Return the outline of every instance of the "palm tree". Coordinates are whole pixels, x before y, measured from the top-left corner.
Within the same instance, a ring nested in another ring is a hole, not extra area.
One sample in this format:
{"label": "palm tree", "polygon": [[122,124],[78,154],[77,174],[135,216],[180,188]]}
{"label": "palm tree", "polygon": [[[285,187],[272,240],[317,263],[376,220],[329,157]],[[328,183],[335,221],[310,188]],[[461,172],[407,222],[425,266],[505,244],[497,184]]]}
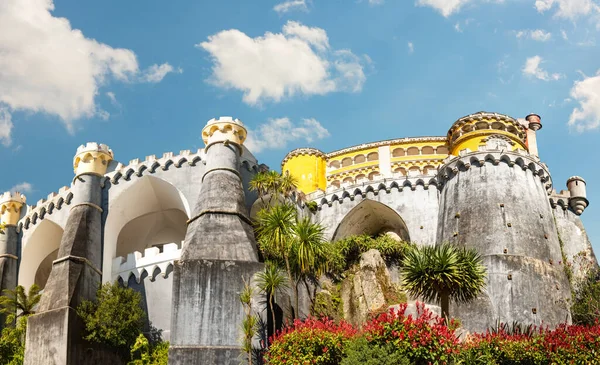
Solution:
{"label": "palm tree", "polygon": [[12,316],[16,316],[13,318],[18,318],[24,316],[28,316],[35,313],[35,308],[41,299],[40,288],[34,283],[26,294],[24,286],[18,285],[14,290],[4,289],[4,295],[0,297],[0,313],[7,315],[7,320]]}
{"label": "palm tree", "polygon": [[403,260],[401,271],[403,275],[403,286],[412,296],[421,297],[425,300],[440,303],[443,317],[447,320],[449,315],[449,304],[450,300],[462,303],[472,301],[483,291],[485,284],[486,270],[482,263],[480,255],[473,249],[458,248],[447,243],[434,246],[415,247],[407,252]]}
{"label": "palm tree", "polygon": [[264,203],[264,196],[266,195],[268,186],[267,185],[268,181],[266,172],[260,172],[255,174],[249,183],[249,191],[256,191],[258,195]]}
{"label": "palm tree", "polygon": [[261,292],[264,292],[268,297],[268,302],[272,316],[272,333],[274,336],[276,329],[276,320],[273,300],[276,292],[284,288],[289,288],[288,282],[284,275],[282,275],[280,269],[272,262],[267,262],[265,266],[265,270],[257,275],[257,285]]}
{"label": "palm tree", "polygon": [[297,190],[298,183],[298,179],[290,174],[286,170],[286,172],[280,175],[279,182],[279,187],[278,192],[282,194],[287,198],[288,197]]}
{"label": "palm tree", "polygon": [[295,222],[297,213],[295,207],[286,203],[273,206],[269,209],[264,209],[260,211],[257,217],[257,227],[256,232],[258,239],[258,245],[267,259],[280,260],[284,262],[288,276],[289,282],[292,283],[293,279],[289,256],[293,242],[293,229]]}

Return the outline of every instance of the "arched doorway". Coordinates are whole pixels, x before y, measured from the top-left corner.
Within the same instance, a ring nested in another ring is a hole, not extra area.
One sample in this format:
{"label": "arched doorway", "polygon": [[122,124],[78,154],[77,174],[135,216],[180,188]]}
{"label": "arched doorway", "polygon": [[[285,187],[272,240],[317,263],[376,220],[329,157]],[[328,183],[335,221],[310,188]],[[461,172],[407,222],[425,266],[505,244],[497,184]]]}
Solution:
{"label": "arched doorway", "polygon": [[368,200],[364,200],[351,210],[342,220],[338,226],[333,236],[334,241],[353,235],[357,235],[366,234],[371,236],[375,236],[388,233],[396,235],[401,239],[408,242],[410,241],[409,233],[406,225],[402,218],[392,209],[385,205],[376,201]]}
{"label": "arched doorway", "polygon": [[40,288],[44,288],[52,268],[52,262],[56,260],[63,233],[63,229],[55,223],[47,219],[43,219],[37,224],[34,231],[24,243],[22,250],[21,259],[19,269],[18,283],[27,289],[33,284],[37,284]]}

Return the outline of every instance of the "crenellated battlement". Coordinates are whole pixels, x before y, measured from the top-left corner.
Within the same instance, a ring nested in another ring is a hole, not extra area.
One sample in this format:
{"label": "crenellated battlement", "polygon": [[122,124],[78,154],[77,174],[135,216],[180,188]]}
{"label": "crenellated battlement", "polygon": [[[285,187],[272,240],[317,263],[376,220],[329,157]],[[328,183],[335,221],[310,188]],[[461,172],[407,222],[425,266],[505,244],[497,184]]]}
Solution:
{"label": "crenellated battlement", "polygon": [[73,198],[73,194],[69,186],[62,186],[58,192],[52,192],[45,198],[40,199],[35,205],[27,206],[25,216],[19,221],[19,230],[25,229],[26,230],[30,228],[32,224],[37,224],[38,220],[43,220],[47,214],[53,214],[54,209],[61,210],[64,204],[69,205]]}
{"label": "crenellated battlement", "polygon": [[126,258],[120,256],[113,259],[112,270],[112,277],[114,281],[121,277],[124,284],[127,285],[129,278],[133,275],[138,283],[139,283],[145,271],[150,279],[154,280],[159,272],[165,278],[168,273],[168,268],[173,265],[174,261],[180,259],[181,251],[177,243],[164,244],[162,253],[158,247],[153,247],[145,249],[143,254],[138,251],[128,254]]}

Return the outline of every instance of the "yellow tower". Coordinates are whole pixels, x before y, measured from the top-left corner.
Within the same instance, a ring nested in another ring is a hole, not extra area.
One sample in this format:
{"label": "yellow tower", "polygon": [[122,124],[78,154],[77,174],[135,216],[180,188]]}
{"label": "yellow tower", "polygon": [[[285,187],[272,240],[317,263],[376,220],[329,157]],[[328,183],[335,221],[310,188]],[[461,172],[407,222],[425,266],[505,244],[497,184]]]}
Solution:
{"label": "yellow tower", "polygon": [[222,116],[223,117],[210,119],[202,131],[202,137],[207,149],[211,145],[218,142],[223,142],[235,144],[240,149],[240,153],[242,153],[241,146],[247,138],[247,131],[242,122],[238,119]]}
{"label": "yellow tower", "polygon": [[493,135],[507,140],[511,146],[511,150],[522,149],[527,150],[526,139],[526,129],[520,122],[509,116],[497,113],[479,112],[461,118],[455,122],[448,132],[448,143],[450,147],[450,154],[457,155],[463,150],[477,151],[480,146],[485,146],[489,137]]}
{"label": "yellow tower", "polygon": [[84,174],[89,174],[103,176],[106,172],[108,164],[114,157],[112,150],[106,145],[93,142],[90,142],[85,145],[81,145],[77,150],[76,154],[74,157],[73,164],[75,175],[78,176]]}
{"label": "yellow tower", "polygon": [[13,193],[9,192],[5,192],[4,194],[0,195],[0,226],[12,225],[15,226],[20,218],[20,214],[22,206],[26,203],[26,197],[18,192]]}
{"label": "yellow tower", "polygon": [[282,162],[282,173],[288,172],[298,180],[298,189],[306,194],[312,193],[318,189],[326,190],[326,155],[322,152],[316,149],[310,148],[299,148],[288,153]]}

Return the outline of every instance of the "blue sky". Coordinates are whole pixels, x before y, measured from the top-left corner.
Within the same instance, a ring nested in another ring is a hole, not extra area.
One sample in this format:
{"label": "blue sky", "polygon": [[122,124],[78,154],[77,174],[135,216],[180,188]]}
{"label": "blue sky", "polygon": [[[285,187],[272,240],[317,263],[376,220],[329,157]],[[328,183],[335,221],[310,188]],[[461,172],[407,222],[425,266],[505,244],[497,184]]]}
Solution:
{"label": "blue sky", "polygon": [[564,189],[567,178],[579,174],[587,180],[590,205],[582,217],[598,253],[600,248],[600,171],[597,167],[600,118],[600,51],[596,44],[600,29],[600,3],[596,0],[385,0],[195,1],[115,0],[93,1],[71,0],[4,0],[0,2],[0,165],[0,191],[19,186],[26,192],[30,204],[71,182],[73,153],[79,145],[91,140],[109,144],[119,162],[165,152],[202,148],[201,130],[208,119],[226,114],[242,119],[254,135],[251,145],[260,161],[276,169],[287,151],[308,145],[328,151],[366,142],[410,136],[443,135],[458,117],[482,110],[494,111],[520,118],[533,111],[541,115],[544,127],[538,134],[540,156],[549,165],[556,190]]}

